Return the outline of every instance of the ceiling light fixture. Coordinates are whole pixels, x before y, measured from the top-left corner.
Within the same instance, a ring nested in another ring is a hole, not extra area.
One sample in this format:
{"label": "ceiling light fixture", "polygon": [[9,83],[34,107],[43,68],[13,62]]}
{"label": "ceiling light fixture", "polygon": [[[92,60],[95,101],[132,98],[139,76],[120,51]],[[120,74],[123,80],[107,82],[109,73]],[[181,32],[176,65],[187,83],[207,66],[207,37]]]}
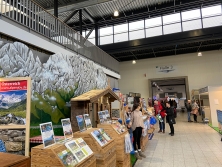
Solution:
{"label": "ceiling light fixture", "polygon": [[116,9],[114,12],[114,16],[116,17],[119,16],[119,13]]}
{"label": "ceiling light fixture", "polygon": [[134,60],[133,59],[132,64],[136,64],[136,61]]}
{"label": "ceiling light fixture", "polygon": [[198,54],[199,57],[203,55],[202,54],[200,51]]}

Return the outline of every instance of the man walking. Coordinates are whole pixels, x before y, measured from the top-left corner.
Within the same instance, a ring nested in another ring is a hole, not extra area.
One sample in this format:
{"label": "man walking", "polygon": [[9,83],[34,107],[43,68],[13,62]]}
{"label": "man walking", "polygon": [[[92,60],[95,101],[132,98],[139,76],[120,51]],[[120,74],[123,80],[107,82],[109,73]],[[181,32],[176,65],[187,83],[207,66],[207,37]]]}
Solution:
{"label": "man walking", "polygon": [[187,108],[188,122],[194,122],[192,121],[191,120],[191,113],[192,109],[191,100],[187,100],[189,101],[185,104],[186,110]]}

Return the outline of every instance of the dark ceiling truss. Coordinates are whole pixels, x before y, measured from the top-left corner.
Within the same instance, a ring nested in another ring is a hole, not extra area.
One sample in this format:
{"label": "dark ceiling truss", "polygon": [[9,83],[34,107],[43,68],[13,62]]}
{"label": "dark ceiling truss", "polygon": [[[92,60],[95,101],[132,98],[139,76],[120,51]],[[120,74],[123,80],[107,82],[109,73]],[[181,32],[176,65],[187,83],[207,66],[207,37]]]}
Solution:
{"label": "dark ceiling truss", "polygon": [[105,45],[100,46],[101,49],[113,56],[116,60],[120,61],[124,61],[135,60],[135,56],[138,59],[142,59],[160,57],[176,55],[184,54],[189,53],[194,53],[213,50],[222,50],[222,26],[217,26],[219,27],[214,27],[203,29],[196,30],[177,33],[154,37],[135,40]]}
{"label": "dark ceiling truss", "polygon": [[75,13],[76,14],[80,11],[77,10],[75,11],[74,11],[62,22],[67,23],[74,15],[75,17]]}
{"label": "dark ceiling truss", "polygon": [[[219,4],[221,4],[221,0],[176,0],[175,3],[175,7],[174,5],[174,1],[170,1],[166,3],[161,3],[161,4],[146,6],[148,5],[142,6],[144,7],[137,8],[138,4],[131,7],[130,10],[127,11],[120,9],[120,16],[116,18],[113,16],[113,12],[108,15],[106,14],[104,10],[108,10],[106,6],[106,3],[97,5],[98,8],[94,7],[90,7],[86,8],[89,12],[89,14],[91,10],[92,15],[95,19],[99,27],[101,27],[118,24],[125,23],[126,21],[130,22],[132,21],[136,21],[142,19],[156,17],[160,16],[174,13],[174,11],[177,12],[200,8],[201,7]],[[83,29],[87,29],[87,27],[93,27],[92,23],[88,20],[86,20],[86,27],[83,27]],[[79,24],[74,22],[69,24],[70,28],[71,27],[78,25]],[[95,15],[96,11],[98,13],[99,11],[99,14]],[[112,11],[116,9],[112,8],[113,4],[110,8],[114,9]],[[144,0],[147,1],[149,0]],[[138,3],[140,2],[135,2]]]}

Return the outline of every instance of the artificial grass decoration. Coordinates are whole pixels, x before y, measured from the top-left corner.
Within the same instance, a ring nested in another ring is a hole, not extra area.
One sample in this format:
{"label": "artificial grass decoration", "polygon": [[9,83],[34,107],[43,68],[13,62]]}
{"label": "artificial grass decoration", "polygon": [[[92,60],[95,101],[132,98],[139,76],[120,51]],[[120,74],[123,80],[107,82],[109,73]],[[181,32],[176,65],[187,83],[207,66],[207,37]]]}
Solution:
{"label": "artificial grass decoration", "polygon": [[135,156],[133,155],[135,154],[130,154],[131,164],[131,166],[134,166],[137,160]]}
{"label": "artificial grass decoration", "polygon": [[217,127],[213,127],[212,124],[209,124],[209,126],[219,133],[222,134],[222,131]]}

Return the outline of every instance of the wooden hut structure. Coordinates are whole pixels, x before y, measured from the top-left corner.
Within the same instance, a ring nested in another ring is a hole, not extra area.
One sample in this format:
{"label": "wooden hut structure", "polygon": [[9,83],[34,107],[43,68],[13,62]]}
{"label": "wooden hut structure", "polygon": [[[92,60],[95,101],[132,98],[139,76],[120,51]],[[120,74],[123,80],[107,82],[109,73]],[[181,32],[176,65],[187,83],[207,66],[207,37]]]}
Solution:
{"label": "wooden hut structure", "polygon": [[111,112],[111,102],[116,101],[114,100],[119,100],[119,97],[109,88],[105,89],[99,90],[92,90],[81,95],[77,97],[71,99],[71,122],[73,131],[75,132],[79,130],[76,118],[77,115],[89,114],[92,122],[92,126],[95,128],[96,128],[98,123],[99,123],[98,115],[98,111],[108,110],[110,114],[111,118],[112,117]]}

